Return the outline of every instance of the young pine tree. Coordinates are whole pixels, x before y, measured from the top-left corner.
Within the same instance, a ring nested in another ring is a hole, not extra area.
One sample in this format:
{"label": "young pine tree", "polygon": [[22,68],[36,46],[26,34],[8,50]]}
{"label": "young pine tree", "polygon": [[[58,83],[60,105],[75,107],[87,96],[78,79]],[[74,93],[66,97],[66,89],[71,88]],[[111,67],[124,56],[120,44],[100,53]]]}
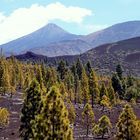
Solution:
{"label": "young pine tree", "polygon": [[105,115],[103,116],[99,119],[99,120],[98,124],[94,126],[93,131],[94,134],[101,136],[101,137],[103,140],[106,133],[109,137],[110,128],[111,130],[112,126],[112,125],[109,118]]}
{"label": "young pine tree", "polygon": [[100,98],[101,100],[104,95],[108,97],[108,93],[107,89],[104,82],[103,84],[102,82],[102,85],[100,91]]}
{"label": "young pine tree", "polygon": [[82,98],[82,99],[84,103],[84,105],[89,102],[90,97],[89,94],[89,87],[88,78],[85,70],[84,67],[82,71],[84,71],[82,73],[81,84]]}
{"label": "young pine tree", "polygon": [[69,119],[71,124],[74,124],[76,116],[74,105],[73,105],[71,101],[69,104]]}
{"label": "young pine tree", "polygon": [[7,109],[5,108],[0,108],[0,128],[5,126],[8,125],[9,121],[9,113]]}
{"label": "young pine tree", "polygon": [[87,136],[88,136],[90,127],[92,126],[90,125],[94,125],[94,113],[90,104],[88,103],[87,103],[84,108],[84,109],[82,113],[82,118],[83,122],[86,127],[86,132],[87,130],[86,135]]}
{"label": "young pine tree", "polygon": [[116,126],[117,128],[117,132],[116,136],[118,140],[139,140],[140,136],[137,130],[136,119],[136,117],[133,111],[133,110],[130,105],[126,104],[123,109],[122,113],[120,114],[119,119]]}
{"label": "young pine tree", "polygon": [[103,95],[101,100],[100,103],[100,104],[103,108],[103,110],[102,108],[103,112],[105,107],[110,108],[110,103],[109,98],[105,95]]}
{"label": "young pine tree", "polygon": [[41,99],[40,85],[39,84],[36,80],[33,80],[30,85],[28,89],[27,88],[25,97],[24,101],[23,106],[21,113],[21,120],[20,131],[20,135],[22,140],[28,140],[33,138],[32,124],[32,120],[33,121],[35,120],[35,116],[40,113]]}
{"label": "young pine tree", "polygon": [[91,96],[92,106],[93,109],[93,104],[99,103],[100,95],[99,87],[97,77],[94,70],[92,69],[90,74],[89,81],[89,92]]}
{"label": "young pine tree", "polygon": [[110,102],[112,106],[116,104],[117,101],[115,92],[112,86],[111,82],[109,82],[109,85],[107,89],[108,92],[108,96],[110,100]]}
{"label": "young pine tree", "polygon": [[34,136],[34,140],[73,140],[72,131],[70,127],[69,128],[70,123],[68,117],[68,112],[65,106],[60,93],[58,89],[54,86],[53,86],[47,94],[47,95],[43,103],[43,107],[41,113],[37,116],[35,121],[34,124],[33,128]]}

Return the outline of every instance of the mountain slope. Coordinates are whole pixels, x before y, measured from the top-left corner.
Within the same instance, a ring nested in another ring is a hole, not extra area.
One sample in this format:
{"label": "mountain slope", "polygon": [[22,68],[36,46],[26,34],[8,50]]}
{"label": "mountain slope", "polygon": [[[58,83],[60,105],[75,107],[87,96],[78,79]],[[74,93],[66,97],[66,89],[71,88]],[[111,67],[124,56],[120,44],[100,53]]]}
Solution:
{"label": "mountain slope", "polygon": [[87,40],[86,41],[91,43],[93,47],[98,46],[104,44],[111,43],[119,41],[128,39],[136,37],[139,37],[140,35],[140,21],[131,21],[127,22],[116,24],[110,27],[103,30],[99,31],[95,33],[90,34],[86,36],[85,36],[83,40]]}
{"label": "mountain slope", "polygon": [[84,41],[79,39],[74,39],[76,40],[67,40],[54,43],[49,44],[44,46],[31,49],[29,51],[33,52],[37,54],[41,54],[49,57],[59,56],[66,55],[73,55],[80,54],[85,52],[85,47],[86,49],[86,50],[90,50],[91,47],[89,43],[88,45],[88,43]]}

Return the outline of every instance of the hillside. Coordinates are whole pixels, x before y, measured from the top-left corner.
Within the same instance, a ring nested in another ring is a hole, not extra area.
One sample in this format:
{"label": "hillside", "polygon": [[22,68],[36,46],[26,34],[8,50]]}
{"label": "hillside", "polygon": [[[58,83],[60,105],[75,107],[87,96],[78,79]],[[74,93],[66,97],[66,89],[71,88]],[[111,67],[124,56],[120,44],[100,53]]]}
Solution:
{"label": "hillside", "polygon": [[54,24],[49,24],[34,32],[30,34],[10,42],[2,45],[0,45],[0,49],[1,47],[6,55],[16,54],[14,55],[21,54],[22,54],[28,51],[43,55],[50,57],[60,56],[65,55],[77,55],[85,52],[91,49],[104,44],[119,41],[136,37],[140,37],[140,21],[128,21],[130,22],[126,22],[114,25],[110,27],[100,31],[86,35],[75,35],[68,32],[64,30],[60,27]]}
{"label": "hillside", "polygon": [[103,70],[104,71],[109,72],[109,68],[110,70],[114,70],[116,64],[121,63],[123,66],[126,72],[131,72],[135,74],[139,74],[140,72],[140,37],[136,38],[134,38],[118,42],[110,44],[106,44],[98,47],[87,52],[81,55],[81,59],[85,62],[85,61],[90,60],[94,66],[98,68]]}
{"label": "hillside", "polygon": [[85,63],[89,60],[95,68],[99,69],[99,71],[103,72],[110,73],[110,70],[114,70],[115,66],[119,63],[121,63],[123,66],[126,72],[126,73],[130,72],[136,75],[137,73],[139,76],[140,70],[140,37],[136,37],[138,38],[134,38],[122,41],[109,44],[102,45],[89,51],[80,55],[70,56],[51,57],[47,57],[28,52],[28,53],[21,55],[15,57],[21,60],[25,60],[29,59],[35,61],[41,60],[45,60],[45,62],[53,64],[57,64],[55,63],[61,60],[65,60],[71,63],[75,62],[78,57]]}

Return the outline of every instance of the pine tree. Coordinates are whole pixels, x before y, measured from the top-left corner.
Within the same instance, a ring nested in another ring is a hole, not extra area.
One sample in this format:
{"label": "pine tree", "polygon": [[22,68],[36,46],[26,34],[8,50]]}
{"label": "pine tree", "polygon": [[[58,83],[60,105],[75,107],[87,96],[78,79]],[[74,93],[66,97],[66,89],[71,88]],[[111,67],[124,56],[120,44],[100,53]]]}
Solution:
{"label": "pine tree", "polygon": [[68,97],[71,102],[75,101],[74,100],[74,94],[73,89],[69,89],[68,93]]}
{"label": "pine tree", "polygon": [[22,66],[20,66],[19,69],[19,88],[22,89],[24,88],[24,76],[22,68]]}
{"label": "pine tree", "polygon": [[4,59],[0,58],[0,91],[2,95],[3,93],[3,79],[4,67],[3,60]]}
{"label": "pine tree", "polygon": [[139,140],[140,136],[140,134],[139,136],[137,132],[136,121],[136,117],[133,111],[133,110],[130,105],[126,104],[123,109],[122,113],[120,114],[119,119],[116,126],[117,128],[117,132],[116,136],[118,140]]}
{"label": "pine tree", "polygon": [[64,82],[67,88],[67,90],[73,89],[74,87],[74,78],[71,71],[68,69],[67,72],[67,74],[66,74]]}
{"label": "pine tree", "polygon": [[30,86],[26,91],[25,99],[24,100],[23,107],[21,113],[21,120],[20,131],[20,135],[22,140],[28,140],[33,138],[32,125],[32,121],[36,120],[35,119],[35,117],[39,112],[40,114],[41,98],[40,86],[39,83],[35,80],[33,80],[30,85]]}
{"label": "pine tree", "polygon": [[60,93],[62,93],[62,98],[64,101],[68,101],[68,95],[65,84],[63,83],[65,82],[60,82],[59,89],[60,89]]}
{"label": "pine tree", "polygon": [[120,81],[122,82],[123,94],[123,99],[126,93],[127,87],[126,79],[124,78]]}
{"label": "pine tree", "polygon": [[87,77],[85,69],[83,67],[82,72],[81,84],[82,98],[83,102],[84,100],[84,106],[88,101],[89,103],[89,97],[90,99],[89,92],[89,88],[88,77]]}
{"label": "pine tree", "polygon": [[13,63],[10,68],[11,69],[10,72],[10,83],[11,87],[10,88],[11,98],[14,93],[15,93],[17,85],[17,80],[16,76],[17,74],[15,69],[17,68],[14,68],[14,67]]}
{"label": "pine tree", "polygon": [[[81,63],[80,63],[80,59],[78,59],[76,64],[74,64],[71,68],[72,74],[73,72],[74,80],[74,86],[73,84],[74,88],[74,93],[75,93],[74,98],[74,102],[76,105],[77,102],[81,102],[81,83],[79,79],[78,70],[76,69],[79,69],[79,63],[80,65],[80,67],[83,68]],[[80,72],[80,76],[82,73],[83,72]],[[81,76],[80,77],[81,79]]]}
{"label": "pine tree", "polygon": [[110,103],[113,105],[115,105],[117,101],[115,92],[112,86],[111,82],[109,82],[109,85],[107,89],[108,93],[108,96],[110,100]]}
{"label": "pine tree", "polygon": [[[74,103],[76,104],[78,100],[78,93],[80,93],[78,86],[79,88],[79,79],[77,74],[75,72],[74,79]],[[80,89],[81,89],[81,88],[80,87]]]}
{"label": "pine tree", "polygon": [[10,80],[8,72],[8,68],[5,66],[2,77],[2,84],[1,82],[2,86],[4,95],[5,93],[9,93],[10,89]]}
{"label": "pine tree", "polygon": [[123,88],[122,83],[117,75],[118,74],[113,74],[111,81],[112,79],[112,85],[114,89],[114,91],[118,93],[119,97],[122,99],[124,96],[124,92]]}
{"label": "pine tree", "polygon": [[42,66],[38,65],[36,67],[36,78],[38,82],[40,85],[41,90],[44,92],[45,92],[45,88],[42,74],[41,67]]}
{"label": "pine tree", "polygon": [[83,65],[82,64],[79,58],[77,60],[76,66],[77,74],[79,78],[80,81],[82,78]]}
{"label": "pine tree", "polygon": [[71,124],[74,124],[76,116],[74,105],[73,105],[71,101],[69,104],[69,119]]}
{"label": "pine tree", "polygon": [[75,81],[75,97],[74,101],[76,105],[77,101],[79,103],[81,103],[82,99],[82,94],[81,83],[77,75],[76,74]]}
{"label": "pine tree", "polygon": [[86,65],[87,76],[88,75],[89,77],[92,70],[91,64],[89,60]]}
{"label": "pine tree", "polygon": [[77,73],[76,64],[73,64],[70,69],[74,76],[75,77]]}
{"label": "pine tree", "polygon": [[106,107],[110,108],[110,104],[109,99],[106,95],[103,95],[101,99],[100,105],[103,106],[103,110],[102,108],[103,112],[105,107]]}
{"label": "pine tree", "polygon": [[66,64],[64,61],[60,61],[58,65],[57,71],[58,71],[60,75],[60,79],[63,80],[65,79],[65,75],[67,71]]}
{"label": "pine tree", "polygon": [[116,67],[116,71],[118,76],[120,80],[122,80],[122,76],[123,72],[122,68],[120,64],[119,63]]}
{"label": "pine tree", "polygon": [[93,109],[93,104],[96,103],[94,104],[99,103],[100,95],[99,87],[97,78],[94,70],[92,69],[90,74],[89,81],[89,92],[91,96],[92,103],[92,107]]}
{"label": "pine tree", "polygon": [[0,128],[5,126],[9,124],[9,115],[10,115],[7,109],[5,108],[0,108]]}
{"label": "pine tree", "polygon": [[34,139],[37,140],[71,140],[73,139],[72,135],[72,131],[70,127],[69,126],[70,123],[68,117],[68,112],[65,106],[60,93],[58,89],[57,88],[53,86],[47,94],[47,95],[43,103],[43,107],[41,112],[36,118],[34,125],[34,130],[33,128],[34,134]]}
{"label": "pine tree", "polygon": [[41,65],[41,72],[43,77],[43,81],[45,81],[45,77],[47,72],[46,69],[45,64],[43,62]]}
{"label": "pine tree", "polygon": [[108,97],[108,93],[107,89],[104,82],[103,84],[102,82],[102,85],[100,91],[100,98],[101,100],[104,95],[107,97]]}
{"label": "pine tree", "polygon": [[99,119],[99,120],[98,124],[94,126],[93,131],[94,134],[101,136],[102,139],[104,139],[105,134],[108,134],[109,137],[110,128],[111,130],[112,126],[112,125],[109,118],[105,115],[103,116]]}
{"label": "pine tree", "polygon": [[88,103],[87,103],[84,108],[84,109],[82,113],[82,118],[83,122],[86,127],[87,133],[86,131],[86,136],[88,136],[89,132],[89,127],[90,129],[91,125],[94,125],[94,113],[90,104]]}
{"label": "pine tree", "polygon": [[29,86],[31,82],[31,79],[29,71],[27,74],[26,72],[24,83],[24,90],[26,90]]}
{"label": "pine tree", "polygon": [[16,87],[17,87],[19,80],[19,75],[20,67],[18,62],[14,57],[13,62],[13,66],[11,66],[15,69],[14,70],[13,74],[15,78],[15,83]]}
{"label": "pine tree", "polygon": [[45,84],[47,88],[47,93],[50,89],[51,86],[52,88],[52,86],[57,84],[57,73],[55,69],[56,68],[50,67],[48,67],[47,70],[45,78]]}

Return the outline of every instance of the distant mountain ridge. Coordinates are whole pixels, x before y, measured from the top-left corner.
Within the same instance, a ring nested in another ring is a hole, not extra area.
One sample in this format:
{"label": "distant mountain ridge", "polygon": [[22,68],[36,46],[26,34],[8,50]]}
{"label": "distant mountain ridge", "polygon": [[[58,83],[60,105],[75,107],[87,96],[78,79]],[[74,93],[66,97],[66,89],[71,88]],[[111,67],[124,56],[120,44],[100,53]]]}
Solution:
{"label": "distant mountain ridge", "polygon": [[22,54],[28,51],[29,51],[51,57],[57,56],[68,55],[74,55],[83,53],[91,49],[104,44],[108,43],[112,43],[118,41],[124,40],[140,36],[140,21],[128,21],[130,22],[126,22],[114,25],[110,27],[100,31],[86,35],[78,35],[72,34],[64,30],[60,27],[54,24],[49,24],[34,32],[30,34],[10,42],[5,44],[1,45],[0,46],[3,50],[6,55],[15,54]]}
{"label": "distant mountain ridge", "polygon": [[97,46],[102,45],[98,43],[102,41],[102,44],[111,43],[119,41],[128,39],[136,37],[139,37],[140,35],[140,21],[130,21],[128,22],[127,22],[116,24],[105,29],[97,32],[93,33],[90,34],[85,37],[85,40],[92,43],[93,45],[94,43],[96,47]]}

